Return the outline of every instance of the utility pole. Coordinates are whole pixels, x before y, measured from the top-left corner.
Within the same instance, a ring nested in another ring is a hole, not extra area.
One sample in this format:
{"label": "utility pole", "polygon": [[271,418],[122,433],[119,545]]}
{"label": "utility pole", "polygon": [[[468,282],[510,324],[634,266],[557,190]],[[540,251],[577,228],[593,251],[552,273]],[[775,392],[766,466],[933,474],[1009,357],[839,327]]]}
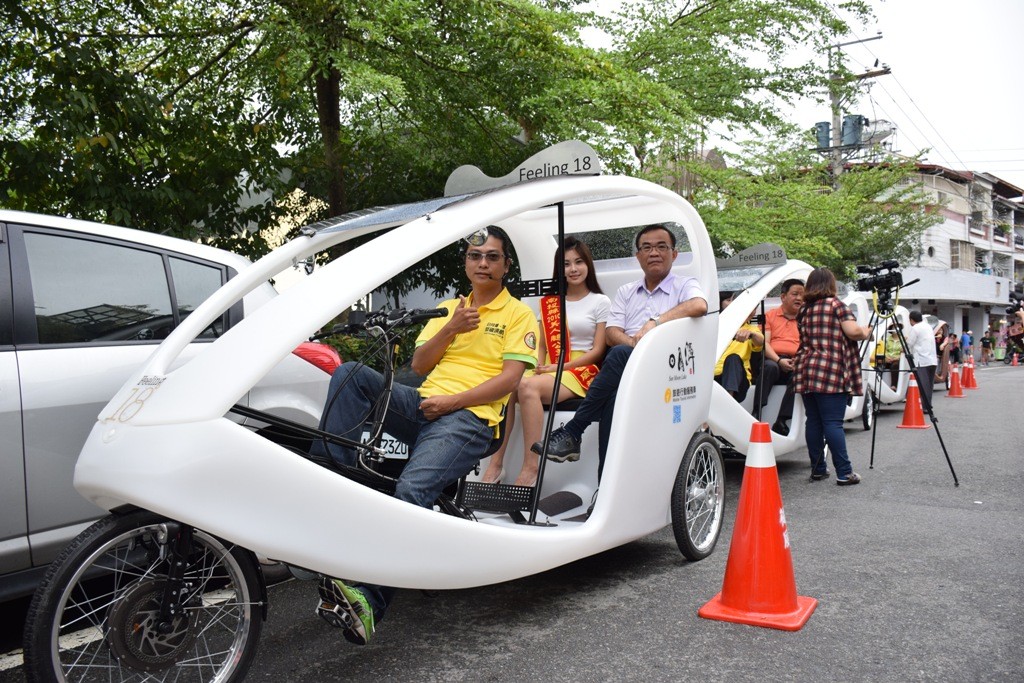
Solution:
{"label": "utility pole", "polygon": [[[838,187],[839,179],[844,167],[843,161],[841,96],[840,87],[842,80],[838,67],[840,58],[838,52],[839,48],[850,45],[881,39],[883,34],[879,33],[869,38],[841,43],[831,46],[829,50],[830,88],[829,86],[832,119],[831,128],[831,143],[833,186]],[[886,64],[880,69],[853,76],[854,80],[862,80],[888,74],[892,72]]]}

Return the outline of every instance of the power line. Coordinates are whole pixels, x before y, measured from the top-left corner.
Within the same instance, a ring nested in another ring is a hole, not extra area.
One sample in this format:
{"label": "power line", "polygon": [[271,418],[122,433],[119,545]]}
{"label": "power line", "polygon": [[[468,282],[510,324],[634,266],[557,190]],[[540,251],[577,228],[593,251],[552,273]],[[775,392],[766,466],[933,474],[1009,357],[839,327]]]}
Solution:
{"label": "power line", "polygon": [[961,151],[968,152],[983,152],[998,151],[1011,152],[1024,151],[1024,148],[978,148],[974,149],[965,149]]}
{"label": "power line", "polygon": [[[946,148],[952,155],[963,169],[967,171],[967,165],[960,159],[955,150],[944,138],[938,128],[934,125],[895,75],[890,73],[896,83],[927,124],[934,132]],[[881,85],[883,91],[912,125],[916,128],[928,144],[927,146],[943,161],[946,166],[954,167],[939,150],[939,146],[931,143],[928,136],[917,124],[913,117],[908,114],[894,97]],[[824,0],[825,4],[836,17],[848,25],[852,23],[840,15],[838,9],[826,0]],[[868,45],[861,46],[877,61],[881,61]],[[850,34],[859,39],[858,34],[851,27]]]}
{"label": "power line", "polygon": [[[904,110],[899,101],[882,85],[879,85],[883,92],[888,96],[891,101],[903,115],[904,119],[919,132],[926,142],[930,152],[938,156],[947,167],[955,167],[955,165],[949,162],[938,146],[931,142],[926,132],[918,126],[914,118]],[[960,162],[960,166],[967,171],[967,166]]]}
{"label": "power line", "polygon": [[894,76],[893,79],[908,98],[910,101],[928,124],[936,133],[949,150],[965,170],[967,167],[960,159],[955,150],[943,137],[940,131],[935,127],[906,90],[898,78]]}
{"label": "power line", "polygon": [[[952,166],[941,154],[938,150],[938,146],[931,143],[927,134],[917,126],[916,122],[903,110],[898,101],[885,89],[884,85],[879,84],[892,103],[898,107],[903,114],[905,118],[917,131],[925,141],[925,145],[915,145],[912,141],[910,135],[906,135],[909,144],[919,150],[930,149],[943,158],[945,165]],[[849,29],[850,34],[857,38],[861,45],[871,56],[875,58],[875,63],[881,62],[880,58],[868,47],[853,28]],[[851,23],[847,19],[840,15],[839,11],[830,3],[825,0],[825,4],[838,19],[849,25]],[[869,86],[867,92],[867,96],[872,104],[878,103],[872,94]],[[895,118],[890,115],[886,111],[886,115],[890,118]],[[848,58],[852,56],[847,53]],[[880,102],[878,104],[881,109]]]}
{"label": "power line", "polygon": [[1015,163],[1024,162],[1024,159],[972,159],[969,163],[982,164],[996,164]]}

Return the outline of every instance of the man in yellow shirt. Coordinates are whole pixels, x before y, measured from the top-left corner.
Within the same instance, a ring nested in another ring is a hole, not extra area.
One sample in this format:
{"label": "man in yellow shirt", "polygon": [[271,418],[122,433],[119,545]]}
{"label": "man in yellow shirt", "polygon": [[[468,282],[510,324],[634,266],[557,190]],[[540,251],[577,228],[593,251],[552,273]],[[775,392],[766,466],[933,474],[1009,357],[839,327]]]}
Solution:
{"label": "man in yellow shirt", "polygon": [[[440,303],[450,315],[429,321],[418,337],[411,367],[416,373],[427,377],[418,390],[395,383],[384,425],[386,432],[411,446],[408,463],[397,480],[395,497],[429,509],[445,487],[469,473],[477,464],[492,440],[511,392],[516,389],[526,369],[536,367],[538,326],[531,308],[511,296],[503,283],[511,265],[509,237],[499,228],[490,225],[485,236],[474,234],[465,252],[465,271],[472,288],[470,295]],[[331,624],[343,628],[347,641],[365,645],[394,595],[393,587],[348,584],[342,580],[323,578],[317,612]],[[345,363],[334,372],[320,429],[349,439],[358,439],[371,407],[384,388],[381,374],[358,363]],[[353,467],[356,463],[355,450],[317,441],[311,450],[315,453],[328,453],[337,463]]]}
{"label": "man in yellow shirt", "polygon": [[[889,379],[889,384],[894,391],[898,385],[900,363],[902,354],[902,344],[898,336],[898,332],[896,327],[892,327],[889,331],[884,343],[884,357],[883,370],[888,369],[890,374]],[[902,323],[895,323],[901,327]]]}
{"label": "man in yellow shirt", "polygon": [[[750,362],[752,353],[763,349],[764,337],[757,325],[750,322],[750,316],[748,316],[746,323],[738,329],[732,340],[719,359],[715,369],[715,381],[722,385],[739,403],[745,399],[752,378]],[[733,292],[720,292],[720,310],[725,310],[732,302]]]}

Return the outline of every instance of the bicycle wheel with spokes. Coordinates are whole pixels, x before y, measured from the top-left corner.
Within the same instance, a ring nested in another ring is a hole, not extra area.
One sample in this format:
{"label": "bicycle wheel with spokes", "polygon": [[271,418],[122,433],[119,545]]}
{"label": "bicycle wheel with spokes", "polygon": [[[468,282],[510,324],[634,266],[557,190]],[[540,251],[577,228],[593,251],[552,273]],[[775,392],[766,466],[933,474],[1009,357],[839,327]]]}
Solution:
{"label": "bicycle wheel with spokes", "polygon": [[224,682],[242,680],[254,657],[262,623],[262,602],[265,597],[254,556],[247,550],[230,546],[196,528],[186,564],[184,610],[161,629],[158,623],[171,554],[173,522],[146,510],[123,515],[112,515],[102,519],[81,533],[51,566],[35,594],[26,619],[24,650],[26,679],[45,682],[136,681]]}
{"label": "bicycle wheel with spokes", "polygon": [[672,493],[671,516],[674,535],[679,549],[686,558],[692,561],[700,560],[711,554],[718,540],[723,523],[725,494],[724,483],[724,466],[717,438],[705,433],[699,433],[691,440],[681,461]]}

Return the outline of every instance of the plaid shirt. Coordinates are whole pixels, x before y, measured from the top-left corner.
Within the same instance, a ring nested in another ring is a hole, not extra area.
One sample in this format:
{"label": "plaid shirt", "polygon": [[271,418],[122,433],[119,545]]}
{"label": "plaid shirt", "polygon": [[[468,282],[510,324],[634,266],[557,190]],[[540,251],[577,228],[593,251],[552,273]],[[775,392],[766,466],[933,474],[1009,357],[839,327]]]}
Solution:
{"label": "plaid shirt", "polygon": [[803,307],[797,317],[800,336],[800,346],[795,362],[793,388],[796,393],[843,393],[861,395],[863,390],[857,344],[842,332],[841,321],[856,319],[849,307],[837,298],[829,297]]}

